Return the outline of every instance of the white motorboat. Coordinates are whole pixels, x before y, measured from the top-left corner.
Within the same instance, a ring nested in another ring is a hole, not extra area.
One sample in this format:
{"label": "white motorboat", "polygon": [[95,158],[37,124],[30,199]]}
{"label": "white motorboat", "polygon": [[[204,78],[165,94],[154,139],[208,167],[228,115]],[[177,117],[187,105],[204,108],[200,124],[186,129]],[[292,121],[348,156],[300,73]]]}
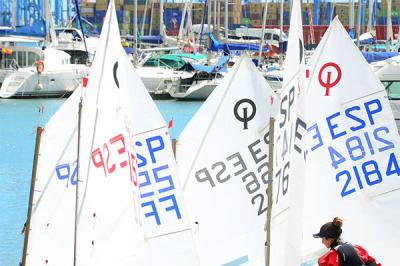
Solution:
{"label": "white motorboat", "polygon": [[164,95],[168,95],[169,90],[174,87],[178,86],[180,84],[180,80],[186,78],[191,77],[193,74],[187,72],[170,69],[159,67],[136,67],[135,69],[137,74],[139,75],[145,86],[150,94],[159,96]]}
{"label": "white motorboat", "polygon": [[375,73],[382,82],[391,81],[400,81],[400,56],[396,56],[385,60],[372,63],[370,65]]}
{"label": "white motorboat", "polygon": [[4,98],[15,97],[57,97],[70,95],[77,87],[88,73],[89,67],[82,64],[70,64],[70,55],[62,51],[52,48],[48,48],[44,50],[37,50],[36,52],[41,60],[36,61],[35,66],[19,68],[6,76],[0,90],[0,97]]}
{"label": "white motorboat", "polygon": [[175,86],[170,89],[169,94],[174,98],[182,100],[205,100],[210,95],[220,82],[223,78],[223,76],[219,74],[220,77],[216,77],[212,79],[196,79],[190,78],[191,82],[190,84],[185,84],[183,79],[179,85],[180,86]]}
{"label": "white motorboat", "polygon": [[2,36],[0,39],[0,87],[4,80],[7,75],[15,71],[17,68],[22,67],[32,66],[36,61],[40,59],[40,55],[37,51],[41,51],[41,41],[37,39],[23,37],[7,36]]}
{"label": "white motorboat", "polygon": [[188,100],[205,100],[213,91],[220,83],[223,79],[228,70],[228,66],[230,58],[229,56],[221,56],[218,60],[214,65],[207,66],[201,65],[191,64],[193,71],[190,77],[186,78],[187,79],[182,78],[179,85],[172,88],[168,93],[174,98]]}

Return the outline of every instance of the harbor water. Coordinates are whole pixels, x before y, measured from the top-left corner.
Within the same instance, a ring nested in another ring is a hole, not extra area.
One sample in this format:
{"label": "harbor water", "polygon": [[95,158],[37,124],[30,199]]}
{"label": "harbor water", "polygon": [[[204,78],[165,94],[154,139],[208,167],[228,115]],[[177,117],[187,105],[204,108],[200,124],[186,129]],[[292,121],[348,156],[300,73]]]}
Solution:
{"label": "harbor water", "polygon": [[[36,128],[38,126],[43,126],[62,104],[66,99],[32,99],[28,100],[14,99],[0,99],[0,215],[0,264],[5,266],[18,265],[21,259],[23,243],[23,234],[21,233],[26,217],[30,185]],[[203,102],[181,102],[173,100],[158,100],[156,103],[167,124],[172,120],[172,125],[170,132],[172,138],[177,138],[185,126],[201,105]],[[65,127],[70,126],[66,124]]]}

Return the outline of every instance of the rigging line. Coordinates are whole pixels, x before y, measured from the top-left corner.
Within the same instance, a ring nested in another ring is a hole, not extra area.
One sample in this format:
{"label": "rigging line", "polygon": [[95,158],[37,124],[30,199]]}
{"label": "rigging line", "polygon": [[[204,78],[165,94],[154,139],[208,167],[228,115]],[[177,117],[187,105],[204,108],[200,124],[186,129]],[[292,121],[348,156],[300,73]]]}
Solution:
{"label": "rigging line", "polygon": [[158,238],[166,236],[175,234],[184,232],[191,231],[191,230],[190,226],[189,228],[176,231],[168,233],[162,234],[156,236],[150,237],[145,238],[145,240],[157,239]]}
{"label": "rigging line", "polygon": [[208,136],[208,133],[215,120],[218,113],[227,94],[231,88],[231,85],[235,76],[238,71],[239,68],[242,63],[244,58],[242,57],[234,71],[227,85],[228,88],[224,93],[217,107],[216,111],[212,117],[208,126],[207,127],[206,132],[200,143],[199,148],[198,148],[191,165],[189,169],[188,174],[185,178],[185,180],[182,187],[182,191],[184,191],[186,187],[195,164],[201,151],[205,141]]}
{"label": "rigging line", "polygon": [[377,198],[381,196],[383,196],[387,194],[389,194],[396,191],[400,190],[400,187],[399,187],[392,189],[378,194],[370,197],[373,198]]}
{"label": "rigging line", "polygon": [[378,90],[380,91],[373,92],[369,94],[353,99],[349,101],[345,102],[342,103],[342,106],[350,103],[360,99],[366,98],[375,94],[376,94],[386,91],[384,90]]}
{"label": "rigging line", "polygon": [[[113,18],[115,11],[114,1],[110,1],[109,14],[109,19],[108,24],[107,31],[105,36],[107,37],[102,58],[103,59],[100,72],[100,77],[99,81],[97,85],[96,108],[96,110],[93,128],[93,132],[90,147],[90,151],[93,149],[95,136],[96,136],[96,132],[98,116],[98,105],[101,86],[102,83],[107,51],[108,49],[110,30],[113,19]],[[84,191],[82,196],[82,200],[80,206],[78,216],[78,224],[79,224],[81,212],[86,198],[89,179],[90,168],[91,154],[88,155],[89,158],[87,162],[88,162],[86,168],[87,168],[85,180],[85,186]],[[79,182],[78,178],[76,182]],[[78,138],[80,137],[79,135]]]}
{"label": "rigging line", "polygon": [[145,131],[135,134],[135,136],[137,136],[151,132],[166,128],[166,126],[163,126],[153,129]]}

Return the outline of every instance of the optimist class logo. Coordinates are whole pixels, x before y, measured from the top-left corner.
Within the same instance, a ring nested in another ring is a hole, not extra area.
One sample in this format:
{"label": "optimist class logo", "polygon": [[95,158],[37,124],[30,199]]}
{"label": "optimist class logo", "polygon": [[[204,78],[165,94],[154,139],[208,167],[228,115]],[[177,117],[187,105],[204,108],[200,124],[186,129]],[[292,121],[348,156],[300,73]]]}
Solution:
{"label": "optimist class logo", "polygon": [[[339,82],[341,78],[342,74],[342,72],[340,68],[337,64],[332,62],[327,62],[329,63],[324,64],[321,68],[318,75],[318,79],[321,86],[325,88],[325,96],[329,96],[330,89],[337,85]],[[335,78],[332,82],[332,73],[335,73],[336,79]]]}

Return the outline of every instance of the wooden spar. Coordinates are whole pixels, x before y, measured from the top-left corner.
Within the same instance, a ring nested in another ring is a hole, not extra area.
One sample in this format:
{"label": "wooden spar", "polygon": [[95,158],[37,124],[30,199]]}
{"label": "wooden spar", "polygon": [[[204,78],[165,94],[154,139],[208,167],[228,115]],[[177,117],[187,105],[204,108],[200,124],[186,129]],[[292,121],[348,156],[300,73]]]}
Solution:
{"label": "wooden spar", "polygon": [[271,245],[270,241],[271,237],[271,228],[272,212],[273,180],[273,160],[274,138],[274,125],[275,119],[272,117],[270,117],[269,126],[269,151],[268,156],[269,154],[268,169],[269,176],[268,180],[267,195],[268,202],[266,226],[265,225],[266,235],[266,241],[265,246],[266,250],[265,263],[266,266],[270,266],[270,251]]}
{"label": "wooden spar", "polygon": [[176,157],[176,151],[177,139],[172,139],[172,148],[175,159]]}
{"label": "wooden spar", "polygon": [[78,219],[78,208],[79,184],[80,164],[80,155],[79,157],[80,151],[80,138],[81,124],[82,104],[82,96],[79,103],[78,118],[78,129],[77,136],[78,134],[77,147],[77,164],[76,183],[75,204],[75,211],[74,232],[74,266],[78,263],[76,263],[77,257],[77,239]]}
{"label": "wooden spar", "polygon": [[22,266],[26,266],[26,260],[28,245],[30,229],[30,225],[32,210],[32,208],[34,193],[36,179],[37,169],[38,159],[40,146],[42,131],[43,133],[43,128],[41,127],[37,127],[36,135],[35,148],[34,155],[32,172],[31,179],[31,183],[29,201],[28,206],[27,217],[26,222],[24,226],[24,242],[23,251],[22,262]]}

